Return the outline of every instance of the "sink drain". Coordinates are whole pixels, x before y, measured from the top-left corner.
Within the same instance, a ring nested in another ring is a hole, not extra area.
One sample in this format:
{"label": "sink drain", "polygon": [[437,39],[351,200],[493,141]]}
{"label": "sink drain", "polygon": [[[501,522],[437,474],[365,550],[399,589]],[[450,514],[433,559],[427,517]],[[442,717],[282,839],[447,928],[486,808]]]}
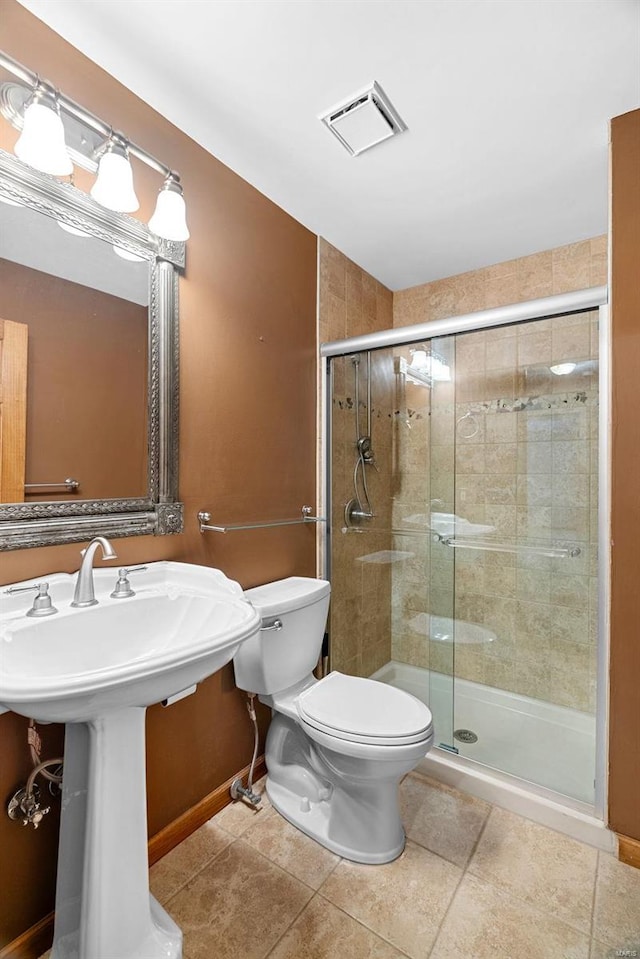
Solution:
{"label": "sink drain", "polygon": [[454,739],[467,744],[472,744],[478,742],[478,736],[472,731],[468,729],[459,729],[454,731]]}

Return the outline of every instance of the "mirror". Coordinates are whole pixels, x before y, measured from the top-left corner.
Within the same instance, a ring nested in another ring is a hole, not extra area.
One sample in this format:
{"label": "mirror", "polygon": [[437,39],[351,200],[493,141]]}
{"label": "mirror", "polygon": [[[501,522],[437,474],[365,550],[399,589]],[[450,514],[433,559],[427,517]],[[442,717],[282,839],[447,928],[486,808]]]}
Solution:
{"label": "mirror", "polygon": [[182,531],[182,506],[177,501],[177,275],[184,262],[184,244],[159,239],[137,220],[102,208],[85,193],[26,166],[10,154],[0,151],[0,286],[3,292],[0,313],[0,547],[5,549],[85,540],[100,532],[113,536]]}

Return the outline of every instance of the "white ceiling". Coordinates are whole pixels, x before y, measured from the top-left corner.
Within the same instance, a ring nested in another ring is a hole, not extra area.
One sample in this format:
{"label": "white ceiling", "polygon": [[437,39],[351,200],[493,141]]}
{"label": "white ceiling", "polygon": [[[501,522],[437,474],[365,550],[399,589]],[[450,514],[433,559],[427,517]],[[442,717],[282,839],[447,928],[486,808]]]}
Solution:
{"label": "white ceiling", "polygon": [[[604,233],[607,227],[607,120],[640,105],[640,6],[637,0],[204,0],[21,0],[22,4],[307,227],[325,237],[393,290]],[[382,85],[410,130],[353,159],[316,117],[374,79]]]}
{"label": "white ceiling", "polygon": [[149,265],[147,261],[137,262],[126,260],[115,253],[112,245],[96,237],[72,235],[60,228],[58,221],[34,209],[2,203],[0,210],[2,225],[0,232],[0,258],[142,305],[147,307],[149,300]]}

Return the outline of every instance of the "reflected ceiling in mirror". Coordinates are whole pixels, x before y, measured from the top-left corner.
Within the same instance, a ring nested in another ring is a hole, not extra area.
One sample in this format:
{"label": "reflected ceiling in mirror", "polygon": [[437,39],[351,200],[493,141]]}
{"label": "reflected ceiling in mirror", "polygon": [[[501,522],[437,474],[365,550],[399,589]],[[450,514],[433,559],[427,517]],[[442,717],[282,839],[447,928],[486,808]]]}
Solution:
{"label": "reflected ceiling in mirror", "polygon": [[23,443],[15,430],[13,481],[7,489],[7,476],[0,478],[0,502],[144,496],[147,488],[147,318],[149,261],[129,261],[116,254],[113,246],[82,231],[68,232],[65,224],[30,208],[4,205],[0,246],[0,281],[5,349],[11,352],[0,368],[11,367],[11,384],[3,384],[3,401],[14,411],[26,400],[26,420]]}
{"label": "reflected ceiling in mirror", "polygon": [[177,270],[184,264],[184,244],[160,240],[138,221],[102,208],[81,190],[31,169],[7,153],[0,151],[0,282],[3,292],[0,314],[0,370],[3,397],[11,397],[0,405],[0,549],[84,540],[101,531],[111,536],[180,531],[183,510],[177,499]]}

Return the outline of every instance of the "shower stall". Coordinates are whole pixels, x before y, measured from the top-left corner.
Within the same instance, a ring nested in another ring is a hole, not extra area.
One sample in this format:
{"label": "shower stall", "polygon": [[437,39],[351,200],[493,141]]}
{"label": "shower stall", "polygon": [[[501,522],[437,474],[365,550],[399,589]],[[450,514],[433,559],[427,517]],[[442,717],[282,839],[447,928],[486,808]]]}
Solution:
{"label": "shower stall", "polygon": [[598,288],[322,345],[326,371],[326,571],[331,581],[330,668],[400,686],[426,703],[434,715],[436,746],[428,760],[455,769],[481,769],[597,819],[604,818],[605,780],[607,519],[607,373],[606,289]]}

